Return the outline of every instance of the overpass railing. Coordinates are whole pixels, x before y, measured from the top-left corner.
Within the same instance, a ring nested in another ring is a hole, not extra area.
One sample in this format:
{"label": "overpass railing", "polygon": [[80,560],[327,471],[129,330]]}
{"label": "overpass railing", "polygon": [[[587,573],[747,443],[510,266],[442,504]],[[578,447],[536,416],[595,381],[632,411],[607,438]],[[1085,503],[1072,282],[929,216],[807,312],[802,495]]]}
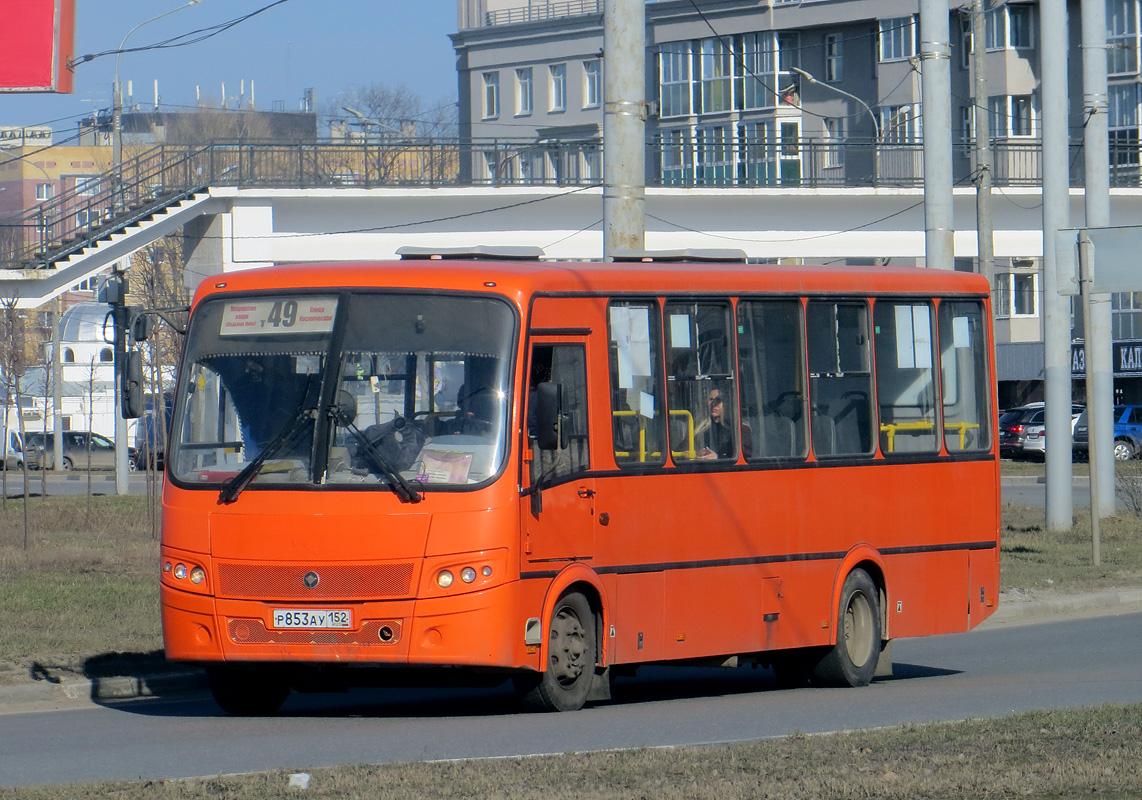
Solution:
{"label": "overpass railing", "polygon": [[[50,268],[54,263],[211,186],[298,188],[416,186],[592,185],[602,183],[602,142],[597,139],[567,140],[392,138],[378,141],[344,142],[212,142],[200,145],[159,145],[128,156],[121,166],[99,175],[74,179],[55,196],[0,222],[0,268]],[[647,143],[647,185],[690,187],[802,187],[806,188],[880,186],[919,187],[923,186],[923,146],[919,142],[897,143],[809,138],[779,141],[738,139],[713,143],[660,134]],[[1041,186],[1041,145],[1036,141],[996,142],[992,148],[994,186]],[[1142,186],[1142,161],[1137,147],[1111,147],[1111,187]],[[953,172],[957,185],[971,185],[980,172],[970,143],[954,147]],[[1081,143],[1071,144],[1071,185],[1083,185]]]}

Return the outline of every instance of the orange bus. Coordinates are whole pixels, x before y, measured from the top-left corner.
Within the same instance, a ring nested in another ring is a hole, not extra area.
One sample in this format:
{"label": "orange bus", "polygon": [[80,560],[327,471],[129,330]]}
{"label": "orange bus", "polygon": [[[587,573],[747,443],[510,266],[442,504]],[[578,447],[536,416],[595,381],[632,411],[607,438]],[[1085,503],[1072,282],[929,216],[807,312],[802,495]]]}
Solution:
{"label": "orange bus", "polygon": [[407,259],[384,263],[332,263],[266,268],[208,278],[194,297],[176,395],[163,498],[160,604],[167,657],[205,666],[214,698],[228,713],[273,713],[293,690],[454,680],[513,681],[533,707],[567,711],[608,696],[610,676],[642,664],[750,664],[771,667],[782,683],[859,686],[890,670],[892,639],[968,630],[996,610],[999,570],[999,480],[988,284],[977,275],[913,268],[790,267],[734,263],[549,263],[519,260]]}

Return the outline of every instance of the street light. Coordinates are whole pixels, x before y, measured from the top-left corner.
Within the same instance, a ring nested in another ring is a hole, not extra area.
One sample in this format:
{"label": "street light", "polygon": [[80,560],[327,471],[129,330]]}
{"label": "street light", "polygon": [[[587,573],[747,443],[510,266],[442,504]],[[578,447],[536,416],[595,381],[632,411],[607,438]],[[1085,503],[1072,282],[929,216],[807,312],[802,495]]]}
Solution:
{"label": "street light", "polygon": [[122,183],[121,169],[122,165],[122,96],[120,80],[120,58],[128,38],[141,27],[194,5],[198,4],[202,0],[189,0],[189,2],[143,21],[137,24],[129,30],[123,38],[116,53],[113,92],[113,143],[114,163],[120,188]]}
{"label": "street light", "polygon": [[392,126],[374,119],[351,107],[342,107],[342,110],[356,117],[358,121],[356,124],[364,127],[373,126],[391,131],[403,137],[405,132],[393,126]]}
{"label": "street light", "polygon": [[875,184],[879,176],[879,148],[881,137],[881,131],[879,122],[871,107],[861,98],[829,83],[823,83],[805,70],[790,66],[789,70],[801,76],[810,83],[818,85],[856,101],[867,111],[873,124],[875,135],[873,148],[874,162],[873,183]]}

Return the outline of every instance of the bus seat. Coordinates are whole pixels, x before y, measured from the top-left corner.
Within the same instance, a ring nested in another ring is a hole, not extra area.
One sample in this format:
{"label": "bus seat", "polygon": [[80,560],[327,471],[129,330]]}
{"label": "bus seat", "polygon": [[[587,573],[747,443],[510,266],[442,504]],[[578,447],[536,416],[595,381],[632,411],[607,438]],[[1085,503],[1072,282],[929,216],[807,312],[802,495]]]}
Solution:
{"label": "bus seat", "polygon": [[812,414],[812,437],[814,452],[818,455],[830,455],[837,452],[837,441],[836,426],[832,417],[815,408]]}
{"label": "bus seat", "polygon": [[765,415],[763,418],[765,435],[763,452],[756,454],[771,457],[798,456],[795,425],[792,419],[778,415]]}

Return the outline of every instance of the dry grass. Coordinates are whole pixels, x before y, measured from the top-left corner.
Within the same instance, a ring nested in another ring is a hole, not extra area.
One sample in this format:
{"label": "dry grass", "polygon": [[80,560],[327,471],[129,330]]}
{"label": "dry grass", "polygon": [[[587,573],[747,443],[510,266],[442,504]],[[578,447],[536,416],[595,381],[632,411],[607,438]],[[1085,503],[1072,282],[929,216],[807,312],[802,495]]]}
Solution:
{"label": "dry grass", "polygon": [[[1142,706],[1029,713],[1005,719],[934,724],[816,736],[801,735],[746,744],[654,750],[637,750],[518,759],[338,768],[313,771],[306,791],[289,789],[289,771],[190,780],[97,784],[67,787],[66,796],[80,799],[159,800],[210,797],[257,800],[287,796],[314,798],[385,798],[389,800],[422,800],[426,798],[485,798],[489,800],[549,800],[554,797],[574,797],[583,800],[707,800],[859,798],[914,800],[925,798],[1142,798]],[[59,786],[0,791],[2,800],[53,800],[61,795]]]}
{"label": "dry grass", "polygon": [[28,546],[25,550],[23,500],[10,500],[0,515],[0,616],[4,621],[4,635],[0,640],[0,683],[59,678],[70,673],[93,676],[113,662],[116,653],[155,651],[161,644],[158,614],[158,543],[152,537],[145,497],[93,497],[79,496],[29,500]]}

